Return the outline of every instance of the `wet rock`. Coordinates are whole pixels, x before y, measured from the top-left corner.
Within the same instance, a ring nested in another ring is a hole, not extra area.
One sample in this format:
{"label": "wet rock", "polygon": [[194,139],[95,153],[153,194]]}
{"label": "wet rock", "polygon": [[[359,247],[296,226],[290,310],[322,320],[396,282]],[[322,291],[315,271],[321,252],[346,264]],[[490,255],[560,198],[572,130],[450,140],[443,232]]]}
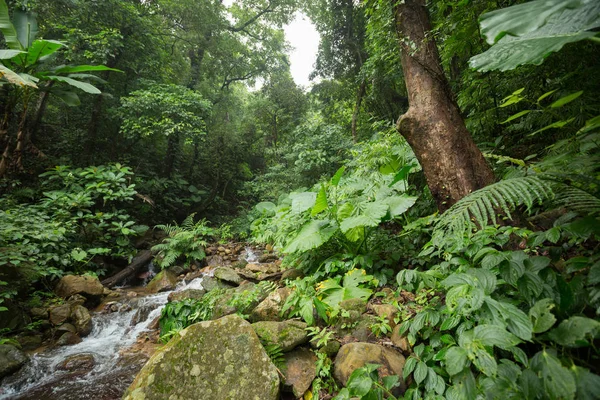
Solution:
{"label": "wet rock", "polygon": [[265,264],[250,263],[246,265],[245,269],[246,269],[253,272],[265,274],[271,274],[276,273],[280,271],[280,269],[279,265],[271,263]]}
{"label": "wet rock", "polygon": [[215,289],[228,289],[233,288],[233,286],[209,276],[205,276],[202,281],[202,287],[207,291],[205,292],[209,292]]}
{"label": "wet rock", "polygon": [[76,295],[71,296],[67,299],[67,303],[72,307],[78,305],[83,306],[87,301],[87,300],[84,296],[79,294],[74,294]]}
{"label": "wet rock", "polygon": [[71,319],[77,329],[78,334],[82,337],[87,336],[91,332],[92,328],[92,319],[90,314],[88,310],[84,307],[80,305],[77,305],[71,309]]}
{"label": "wet rock", "polygon": [[250,318],[253,322],[262,321],[281,321],[282,319],[280,316],[283,306],[292,291],[290,288],[284,287],[286,288],[280,288],[270,293],[251,313]]}
{"label": "wet rock", "polygon": [[350,336],[354,339],[363,342],[368,341],[372,335],[371,326],[377,322],[377,318],[375,316],[368,314],[360,314],[356,311],[349,311],[349,316],[340,318],[340,321],[336,324],[336,328],[339,337]]}
{"label": "wet rock", "polygon": [[339,303],[339,307],[343,310],[350,311],[355,311],[361,314],[365,312],[366,310],[366,302],[359,298],[349,298],[351,299],[344,300]]}
{"label": "wet rock", "polygon": [[353,371],[369,363],[382,365],[378,368],[379,376],[382,377],[396,375],[400,376],[401,385],[396,395],[403,393],[405,389],[405,384],[402,380],[402,374],[405,362],[405,358],[397,351],[393,349],[384,347],[376,344],[358,342],[360,343],[350,343],[342,346],[335,359],[333,375],[336,380],[341,384],[345,386],[349,377]]}
{"label": "wet rock", "polygon": [[9,310],[0,313],[0,330],[4,329],[8,329],[9,331],[18,330],[27,326],[31,321],[28,314],[24,308],[23,308],[17,303],[7,299],[1,305]]}
{"label": "wet rock", "polygon": [[17,371],[26,363],[28,359],[26,355],[16,347],[8,344],[4,344],[0,346],[0,378],[7,376]]}
{"label": "wet rock", "polygon": [[177,277],[172,273],[168,270],[163,270],[158,273],[146,287],[150,293],[157,293],[171,290],[175,288],[177,281]]}
{"label": "wet rock", "polygon": [[284,385],[284,390],[292,392],[296,398],[302,398],[304,394],[310,387],[313,381],[316,377],[316,364],[317,358],[313,352],[305,348],[300,348],[284,355],[285,362],[282,371],[285,378]]}
{"label": "wet rock", "polygon": [[71,332],[66,332],[56,341],[56,345],[60,346],[71,345],[81,343],[82,339],[76,334]]}
{"label": "wet rock", "polygon": [[225,247],[221,246],[220,245],[217,249],[218,252],[220,253],[224,253],[226,251]]}
{"label": "wet rock", "polygon": [[236,262],[232,265],[232,268],[237,269],[242,269],[249,263],[245,260],[240,260]]}
{"label": "wet rock", "polygon": [[208,321],[195,324],[180,332],[166,345],[157,351],[142,369],[124,395],[123,400],[134,400],[138,399],[153,400],[173,399],[184,400],[219,400],[228,399],[273,400],[279,399],[279,379],[277,371],[250,325],[236,314],[213,321]]}
{"label": "wet rock", "polygon": [[272,262],[278,260],[278,256],[274,254],[267,253],[260,256],[259,255],[258,262],[261,263],[267,263]]}
{"label": "wet rock", "polygon": [[228,267],[217,267],[214,272],[214,277],[224,282],[235,285],[239,285],[242,281],[242,279],[232,268]]}
{"label": "wet rock", "polygon": [[268,252],[272,252],[273,250],[273,246],[271,244],[267,244],[265,247],[265,250]]}
{"label": "wet rock", "polygon": [[49,319],[52,324],[56,326],[60,325],[68,320],[71,314],[71,307],[67,304],[51,308],[49,314]]}
{"label": "wet rock", "polygon": [[307,324],[303,322],[299,321],[288,320],[283,322],[269,321],[260,321],[251,325],[259,337],[269,344],[276,344],[285,352],[291,351],[296,347],[307,342],[308,340],[308,336],[306,330]]}
{"label": "wet rock", "polygon": [[404,354],[410,354],[412,350],[409,342],[406,336],[403,336],[400,332],[400,325],[396,325],[392,331],[391,340],[394,346],[398,347]]}
{"label": "wet rock", "polygon": [[224,260],[222,256],[218,255],[214,255],[206,258],[207,265],[211,267],[215,267],[220,266],[224,264]]}
{"label": "wet rock", "polygon": [[48,309],[43,307],[34,307],[30,309],[30,314],[33,318],[38,319],[47,319],[48,317]]}
{"label": "wet rock", "polygon": [[304,275],[300,270],[293,268],[284,271],[281,278],[282,281],[287,280],[295,280],[298,278],[302,278]]}
{"label": "wet rock", "polygon": [[56,332],[60,335],[62,335],[64,331],[65,332],[77,333],[77,328],[72,324],[68,323],[64,323],[56,328]]}
{"label": "wet rock", "polygon": [[73,355],[68,357],[62,361],[56,366],[56,370],[72,372],[88,372],[94,368],[95,364],[95,360],[93,355],[88,353],[80,354]]}
{"label": "wet rock", "polygon": [[170,302],[182,301],[188,299],[193,299],[197,300],[203,297],[207,290],[201,289],[188,289],[180,291],[170,293],[167,300]]}
{"label": "wet rock", "polygon": [[186,270],[184,267],[177,265],[175,265],[168,268],[169,272],[170,272],[176,276],[178,276],[186,272]]}
{"label": "wet rock", "polygon": [[55,292],[58,296],[66,299],[75,294],[81,294],[88,297],[98,297],[103,295],[104,289],[98,278],[85,275],[80,276],[70,275],[62,277],[55,289]]}
{"label": "wet rock", "polygon": [[259,287],[253,283],[245,281],[242,285],[234,288],[228,289],[216,300],[213,312],[213,319],[215,319],[238,312],[246,314],[251,312],[266,296],[266,294],[261,293]]}
{"label": "wet rock", "polygon": [[38,335],[26,335],[20,336],[15,339],[20,343],[22,350],[32,350],[36,349],[41,346],[43,338],[44,337],[40,334],[36,334]]}

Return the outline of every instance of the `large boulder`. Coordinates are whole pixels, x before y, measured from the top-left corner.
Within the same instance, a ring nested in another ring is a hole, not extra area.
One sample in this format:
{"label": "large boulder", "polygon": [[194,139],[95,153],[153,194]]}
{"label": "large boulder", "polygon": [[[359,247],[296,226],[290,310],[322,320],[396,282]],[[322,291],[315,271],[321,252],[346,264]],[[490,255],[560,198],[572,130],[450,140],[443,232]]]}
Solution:
{"label": "large boulder", "polygon": [[171,292],[168,297],[168,302],[175,302],[190,299],[198,300],[202,298],[207,291],[204,289],[186,289],[181,291]]}
{"label": "large boulder", "polygon": [[177,278],[174,274],[167,270],[163,270],[157,274],[148,284],[145,288],[151,293],[157,293],[171,290],[175,288],[177,282]]}
{"label": "large boulder", "polygon": [[55,368],[56,370],[72,372],[89,372],[95,365],[95,360],[93,354],[89,353],[82,353],[69,356],[59,363]]}
{"label": "large boulder", "polygon": [[17,371],[27,362],[28,358],[24,353],[14,346],[6,344],[2,344],[4,345],[0,345],[0,378],[7,376]]}
{"label": "large boulder", "polygon": [[252,324],[252,326],[259,337],[269,344],[273,344],[277,345],[285,352],[293,350],[296,347],[307,342],[308,340],[308,336],[306,330],[306,323],[299,321],[288,320],[283,322],[269,321],[262,321]]}
{"label": "large boulder", "polygon": [[284,287],[285,288],[280,288],[272,292],[254,309],[250,315],[250,319],[253,321],[281,321],[282,319],[280,315],[284,304],[292,291],[290,288]]}
{"label": "large boulder", "polygon": [[259,303],[265,299],[268,293],[261,285],[257,285],[253,283],[245,281],[239,286],[225,291],[216,301],[213,311],[213,320],[229,314],[237,313],[245,315],[249,314]]}
{"label": "large boulder", "polygon": [[51,308],[49,314],[49,319],[52,324],[56,326],[60,325],[67,321],[71,315],[71,307],[67,304],[63,304],[65,305],[61,305]]}
{"label": "large boulder", "polygon": [[313,381],[316,377],[316,364],[317,358],[313,352],[305,348],[299,348],[284,355],[284,365],[282,369],[282,372],[285,378],[284,385],[284,390],[292,392],[296,398],[302,398],[304,394],[310,387]]}
{"label": "large boulder", "polygon": [[382,365],[378,368],[379,376],[382,377],[393,375],[399,375],[401,384],[396,394],[404,392],[406,386],[402,378],[405,359],[401,353],[394,349],[371,343],[358,342],[346,344],[342,346],[337,355],[334,362],[334,377],[340,384],[345,386],[352,372],[368,363]]}
{"label": "large boulder", "polygon": [[244,280],[230,267],[217,267],[214,272],[214,277],[220,280],[229,284],[238,285]]}
{"label": "large boulder", "polygon": [[71,308],[71,319],[75,326],[79,335],[82,337],[87,336],[91,332],[92,328],[92,319],[90,314],[88,310],[84,307],[80,305],[77,305]]}
{"label": "large boulder", "polygon": [[80,276],[70,275],[62,277],[55,289],[55,292],[58,296],[66,299],[75,294],[81,294],[87,297],[99,297],[103,295],[104,288],[98,279],[95,277],[84,275]]}
{"label": "large boulder", "polygon": [[166,399],[193,400],[199,399],[208,400],[238,399],[257,400],[279,400],[279,378],[276,367],[272,363],[249,323],[236,315],[230,315],[217,320],[197,323],[180,332],[166,345],[157,351],[142,369],[124,395],[123,400],[162,400]]}

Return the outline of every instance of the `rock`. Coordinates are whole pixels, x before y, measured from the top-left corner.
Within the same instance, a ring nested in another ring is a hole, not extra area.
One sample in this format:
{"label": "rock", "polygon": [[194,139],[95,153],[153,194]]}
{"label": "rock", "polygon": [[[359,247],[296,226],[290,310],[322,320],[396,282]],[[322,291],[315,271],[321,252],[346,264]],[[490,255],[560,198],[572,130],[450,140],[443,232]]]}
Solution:
{"label": "rock", "polygon": [[[75,295],[71,296],[67,299],[67,303],[72,307],[76,305],[80,305],[83,306],[87,301],[87,300],[83,295],[77,294],[73,294]],[[104,296],[104,292],[103,290],[103,294]]]}
{"label": "rock", "polygon": [[220,253],[224,253],[226,251],[225,247],[221,246],[220,245],[217,249],[218,252]]}
{"label": "rock", "polygon": [[72,324],[68,323],[64,323],[56,328],[56,332],[60,335],[65,332],[77,333],[77,328]]}
{"label": "rock", "polygon": [[391,304],[373,304],[371,307],[374,312],[380,317],[386,317],[389,325],[393,328],[396,326],[395,320],[394,320],[397,315],[399,311],[397,307]]}
{"label": "rock", "polygon": [[356,311],[349,311],[350,317],[341,317],[336,325],[336,329],[339,337],[350,336],[356,340],[363,342],[368,341],[371,336],[372,336],[371,325],[377,323],[377,317],[367,314],[360,314]]}
{"label": "rock", "polygon": [[172,273],[168,270],[163,270],[157,274],[148,284],[145,288],[151,293],[157,293],[166,291],[174,289],[176,285],[177,281],[177,277]]}
{"label": "rock", "polygon": [[47,319],[48,317],[48,309],[43,307],[34,307],[30,309],[30,314],[33,318],[38,319]]}
{"label": "rock", "polygon": [[80,276],[70,275],[62,277],[55,289],[55,292],[58,296],[66,299],[75,294],[81,294],[85,296],[98,297],[103,296],[104,288],[98,279],[98,278],[85,275]]}
{"label": "rock", "polygon": [[82,354],[78,354],[67,357],[56,366],[56,370],[72,372],[87,372],[94,368],[95,360],[93,354],[84,353]]}
{"label": "rock", "polygon": [[2,344],[0,347],[0,378],[7,376],[17,371],[26,363],[28,359],[26,355],[16,347],[12,345],[6,344]]}
{"label": "rock", "polygon": [[284,271],[281,278],[282,281],[287,280],[295,280],[298,278],[302,278],[304,275],[300,270],[293,268]]}
{"label": "rock", "polygon": [[214,267],[220,266],[224,264],[224,261],[222,256],[218,255],[214,255],[206,258],[206,260],[207,266]]}
{"label": "rock", "polygon": [[405,362],[405,358],[397,351],[393,349],[384,347],[380,345],[369,343],[358,342],[343,345],[335,358],[333,375],[336,380],[341,384],[345,386],[349,377],[353,371],[369,363],[382,365],[378,370],[380,378],[392,375],[399,375],[401,384],[400,388],[393,394],[398,395],[404,392],[406,386],[402,379],[402,374]]}
{"label": "rock", "polygon": [[270,253],[266,253],[258,257],[258,262],[261,263],[267,263],[275,261],[278,259],[278,256],[274,254]]}
{"label": "rock", "polygon": [[253,272],[265,274],[271,274],[276,273],[280,271],[280,266],[272,263],[264,264],[250,263],[246,265],[245,269],[246,269]]}
{"label": "rock", "polygon": [[273,250],[273,246],[271,244],[267,244],[265,247],[265,250],[268,252],[272,252]]}
{"label": "rock", "polygon": [[232,252],[230,249],[225,249],[225,254],[230,255]]}
{"label": "rock", "polygon": [[77,329],[78,334],[82,337],[87,336],[91,332],[92,328],[92,319],[90,314],[88,310],[84,307],[80,305],[77,305],[71,309],[71,319]]}
{"label": "rock", "polygon": [[41,346],[43,338],[44,337],[40,334],[38,335],[28,335],[20,336],[15,339],[20,343],[22,350],[32,350],[36,349]]}
{"label": "rock", "polygon": [[175,292],[171,292],[168,297],[168,301],[173,302],[180,301],[188,299],[193,299],[197,300],[203,297],[206,292],[206,289],[188,289],[184,290]]}
{"label": "rock", "polygon": [[278,373],[249,323],[236,315],[230,315],[214,321],[208,321],[195,324],[180,332],[163,347],[156,352],[138,374],[124,396],[123,400],[162,400],[166,399],[193,400],[199,399],[208,400],[240,399],[249,400],[279,400],[279,380]]}
{"label": "rock", "polygon": [[233,288],[233,286],[209,276],[205,276],[202,281],[202,287],[207,291],[205,292],[209,292],[215,289],[226,289]]}
{"label": "rock", "polygon": [[82,340],[77,334],[70,332],[66,332],[56,341],[56,345],[61,346],[68,345],[72,345],[80,343]]}
{"label": "rock", "polygon": [[[17,303],[8,299],[5,299],[1,306],[8,309],[0,313],[0,331],[7,329],[7,331],[14,331],[19,330],[26,327],[31,321],[30,317],[26,310]],[[3,268],[4,267],[0,267],[1,274],[5,272]],[[0,253],[2,250],[0,248]]]}
{"label": "rock", "polygon": [[296,347],[307,342],[308,340],[308,336],[306,330],[306,323],[299,321],[288,320],[283,322],[269,321],[260,321],[251,325],[259,337],[269,344],[275,344],[279,346],[284,353],[292,350]]}
{"label": "rock", "polygon": [[282,372],[285,378],[284,385],[284,390],[292,392],[296,398],[302,398],[304,394],[310,387],[313,381],[316,377],[316,364],[317,358],[313,352],[305,348],[300,348],[284,355],[285,363]]}
{"label": "rock", "polygon": [[241,253],[244,249],[244,246],[240,245],[238,245],[234,247],[233,252],[233,253],[237,255]]}
{"label": "rock", "polygon": [[68,304],[64,304],[51,308],[49,314],[49,319],[52,324],[56,326],[60,325],[68,320],[71,314],[71,308]]}
{"label": "rock", "polygon": [[232,265],[232,268],[237,269],[241,269],[245,267],[248,263],[247,261],[242,259],[236,262]]}
{"label": "rock", "polygon": [[[216,301],[213,310],[213,319],[238,312],[245,314],[249,313],[265,298],[267,294],[262,292],[259,286],[249,282],[245,281],[240,286],[226,290]],[[233,303],[234,299],[238,299],[239,301]]]}
{"label": "rock", "polygon": [[314,339],[311,339],[309,343],[311,347],[311,348],[318,349],[319,352],[327,354],[328,356],[332,356],[336,354],[339,350],[341,346],[340,342],[334,339],[329,340],[325,345],[321,345],[321,347],[317,347],[317,340],[313,338]]}
{"label": "rock", "polygon": [[396,325],[393,330],[392,332],[391,339],[392,343],[397,347],[405,354],[410,354],[412,350],[407,338],[404,336],[400,334],[400,325]]}
{"label": "rock", "polygon": [[356,311],[361,314],[365,312],[366,310],[366,302],[359,298],[349,298],[351,299],[344,300],[339,303],[339,307],[344,310],[349,311]]}
{"label": "rock", "polygon": [[290,288],[284,287],[286,288],[280,288],[272,292],[254,309],[250,315],[250,320],[254,322],[261,321],[281,321],[282,319],[280,316],[283,306],[292,291]]}
{"label": "rock", "polygon": [[230,267],[217,267],[214,272],[214,277],[224,282],[236,285],[237,286],[242,282],[242,278]]}

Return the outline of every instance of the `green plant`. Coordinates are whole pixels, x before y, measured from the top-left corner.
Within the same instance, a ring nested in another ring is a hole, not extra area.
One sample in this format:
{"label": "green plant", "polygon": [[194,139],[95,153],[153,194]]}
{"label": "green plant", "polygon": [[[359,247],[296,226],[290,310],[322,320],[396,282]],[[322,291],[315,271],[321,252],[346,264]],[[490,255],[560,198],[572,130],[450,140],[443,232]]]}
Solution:
{"label": "green plant", "polygon": [[251,311],[258,303],[262,299],[277,288],[277,284],[275,282],[267,281],[261,281],[258,285],[250,290],[245,290],[234,294],[227,304],[227,305],[235,308],[237,314],[246,319],[250,316],[247,313]]}
{"label": "green plant", "polygon": [[328,393],[334,393],[337,389],[337,385],[332,375],[333,362],[326,353],[317,351],[315,353],[317,358],[316,365],[316,378],[313,380],[311,388],[311,394],[321,399],[320,393],[322,390]]}
{"label": "green plant", "polygon": [[308,334],[311,338],[311,342],[314,343],[317,348],[326,347],[329,342],[333,338],[335,333],[327,328],[313,327],[307,327]]}
{"label": "green plant", "polygon": [[367,275],[365,270],[354,269],[347,272],[343,277],[342,285],[340,285],[341,276],[323,281],[317,286],[318,294],[322,299],[323,303],[327,304],[331,308],[337,308],[342,301],[354,298],[358,298],[366,302],[372,293],[372,290],[360,285],[369,284],[376,287],[377,282],[371,275]]}
{"label": "green plant", "polygon": [[392,393],[393,388],[398,385],[399,377],[395,375],[386,376],[380,380],[377,370],[381,365],[368,363],[363,367],[356,369],[349,377],[346,387],[341,390],[333,400],[348,400],[354,397],[364,400],[381,400],[385,398],[392,399],[397,399]]}
{"label": "green plant", "polygon": [[168,236],[160,244],[153,246],[152,250],[158,252],[158,262],[161,268],[166,268],[172,265],[181,257],[185,259],[184,264],[187,268],[193,262],[199,261],[205,258],[204,248],[207,244],[206,239],[214,234],[213,229],[207,226],[207,220],[194,221],[194,214],[190,214],[180,225],[157,225],[156,228],[163,230]]}
{"label": "green plant", "polygon": [[267,342],[261,339],[261,342],[270,359],[277,368],[280,369],[285,365],[285,360],[284,353],[280,345]]}
{"label": "green plant", "polygon": [[328,320],[327,311],[328,306],[317,297],[317,292],[314,287],[315,281],[313,277],[307,277],[302,279],[298,279],[294,281],[288,281],[287,285],[293,290],[282,307],[281,316],[286,316],[290,317],[299,316],[309,325],[313,325],[315,322],[314,314],[315,310],[319,316],[325,320]]}
{"label": "green plant", "polygon": [[376,322],[370,325],[370,329],[376,337],[380,337],[381,335],[386,336],[390,334],[392,330],[392,329],[386,316],[379,316]]}

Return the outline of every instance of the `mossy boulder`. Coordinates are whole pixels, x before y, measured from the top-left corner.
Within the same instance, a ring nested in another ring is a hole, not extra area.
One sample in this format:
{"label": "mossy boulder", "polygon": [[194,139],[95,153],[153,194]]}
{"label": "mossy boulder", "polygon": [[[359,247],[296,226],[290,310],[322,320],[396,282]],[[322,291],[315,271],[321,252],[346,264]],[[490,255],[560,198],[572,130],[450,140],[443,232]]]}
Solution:
{"label": "mossy boulder", "polygon": [[27,362],[28,358],[24,353],[14,346],[6,344],[2,344],[4,345],[0,345],[0,378],[10,375],[18,370]]}
{"label": "mossy boulder", "polygon": [[157,293],[171,290],[175,288],[177,281],[177,277],[173,273],[168,270],[161,270],[150,282],[146,287],[150,293]]}
{"label": "mossy boulder", "polygon": [[308,340],[308,336],[306,330],[307,324],[303,322],[299,321],[288,320],[283,322],[269,321],[262,321],[252,324],[253,327],[257,335],[267,343],[277,345],[285,352],[293,350],[296,347],[307,342]]}
{"label": "mossy boulder", "polygon": [[284,304],[292,291],[290,288],[284,287],[285,288],[280,288],[270,293],[251,313],[250,318],[253,321],[281,321],[282,319],[280,316]]}
{"label": "mossy boulder", "polygon": [[244,280],[230,267],[217,267],[214,272],[214,277],[220,280],[229,284],[238,285]]}
{"label": "mossy boulder", "polygon": [[71,308],[71,319],[77,329],[77,333],[82,337],[87,336],[92,330],[92,318],[88,310],[84,307],[80,305],[77,305]]}
{"label": "mossy boulder", "polygon": [[279,398],[279,378],[276,367],[272,363],[250,324],[235,314],[216,320],[197,323],[180,332],[166,345],[157,351],[141,370],[123,397],[124,400],[162,400],[166,399],[193,400],[199,399],[208,400],[238,399],[257,400],[275,400]]}
{"label": "mossy boulder", "polygon": [[187,290],[178,291],[170,293],[168,297],[168,301],[171,302],[181,301],[185,300],[190,299],[198,300],[202,298],[207,291],[204,289],[185,289]]}

